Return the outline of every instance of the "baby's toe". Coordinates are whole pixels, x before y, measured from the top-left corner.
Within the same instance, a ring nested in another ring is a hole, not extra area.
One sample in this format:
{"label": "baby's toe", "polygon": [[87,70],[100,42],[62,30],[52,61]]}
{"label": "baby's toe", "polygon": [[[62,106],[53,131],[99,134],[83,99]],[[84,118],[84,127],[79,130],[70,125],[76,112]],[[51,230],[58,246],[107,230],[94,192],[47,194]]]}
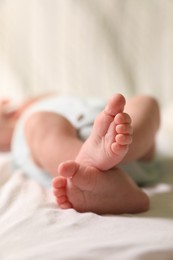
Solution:
{"label": "baby's toe", "polygon": [[66,178],[62,177],[63,176],[59,176],[55,178],[52,180],[52,186],[54,189],[58,189],[66,186],[67,181]]}
{"label": "baby's toe", "polygon": [[115,138],[115,141],[120,145],[130,145],[132,142],[132,136],[131,135],[117,134]]}
{"label": "baby's toe", "polygon": [[54,189],[53,188],[53,192],[54,196],[58,198],[59,197],[66,195],[66,188],[62,187],[64,188]]}
{"label": "baby's toe", "polygon": [[60,196],[56,198],[58,204],[60,205],[68,202],[68,199],[66,195],[62,195],[64,196]]}
{"label": "baby's toe", "polygon": [[114,123],[118,125],[119,124],[131,124],[131,117],[126,113],[119,113],[115,116],[114,121]]}
{"label": "baby's toe", "polygon": [[67,178],[71,177],[78,171],[79,167],[79,164],[75,161],[70,160],[68,161],[63,162],[59,165],[58,169],[58,173],[62,176],[63,179],[64,177]]}
{"label": "baby's toe", "polygon": [[111,145],[112,152],[119,155],[119,156],[123,156],[128,152],[129,146],[130,145],[121,145],[116,142]]}
{"label": "baby's toe", "polygon": [[127,134],[132,135],[133,133],[133,129],[131,125],[129,124],[118,124],[120,125],[116,125],[116,130],[117,134]]}
{"label": "baby's toe", "polygon": [[59,205],[61,209],[68,209],[73,208],[72,204],[68,201],[65,202]]}

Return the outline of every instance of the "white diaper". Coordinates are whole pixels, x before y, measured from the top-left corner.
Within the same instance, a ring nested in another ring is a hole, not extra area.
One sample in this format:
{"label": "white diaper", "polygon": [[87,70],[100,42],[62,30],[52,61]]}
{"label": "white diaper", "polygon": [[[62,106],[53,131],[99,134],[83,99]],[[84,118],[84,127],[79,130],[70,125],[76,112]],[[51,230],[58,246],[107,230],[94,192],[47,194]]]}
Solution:
{"label": "white diaper", "polygon": [[[37,102],[28,109],[24,113],[17,123],[14,133],[12,141],[12,155],[13,163],[14,167],[22,169],[25,174],[29,177],[34,179],[43,185],[49,187],[51,183],[51,176],[36,165],[31,157],[30,150],[26,142],[24,134],[24,127],[25,123],[30,115],[36,112],[40,111],[44,111],[57,113],[63,116],[70,121],[73,126],[77,129],[79,137],[84,140],[88,137],[91,131],[93,123],[98,113],[104,109],[106,102],[102,100],[90,98],[91,99],[84,99],[76,97],[70,96],[55,96],[53,97],[49,97]],[[157,179],[160,171],[160,167],[155,162],[151,164],[142,164],[135,162],[127,165],[121,165],[122,169],[123,169],[139,184],[145,185],[154,181]]]}

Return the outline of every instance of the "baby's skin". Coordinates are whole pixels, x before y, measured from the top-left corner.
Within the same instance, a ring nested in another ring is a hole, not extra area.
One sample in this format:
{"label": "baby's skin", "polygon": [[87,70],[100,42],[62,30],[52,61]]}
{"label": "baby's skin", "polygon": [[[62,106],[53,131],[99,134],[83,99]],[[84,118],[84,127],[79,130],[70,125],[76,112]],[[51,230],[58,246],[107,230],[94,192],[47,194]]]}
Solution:
{"label": "baby's skin", "polygon": [[111,98],[103,111],[99,114],[94,123],[92,131],[90,136],[84,143],[75,161],[66,161],[60,164],[58,168],[58,177],[54,178],[52,183],[54,196],[60,208],[65,209],[73,208],[79,212],[93,212],[99,214],[112,214],[133,213],[137,213],[145,211],[149,208],[149,201],[148,197],[135,183],[130,177],[117,166],[123,159],[127,153],[132,140],[132,136],[133,130],[131,126],[131,119],[129,115],[124,113],[125,99],[122,95],[116,94]]}

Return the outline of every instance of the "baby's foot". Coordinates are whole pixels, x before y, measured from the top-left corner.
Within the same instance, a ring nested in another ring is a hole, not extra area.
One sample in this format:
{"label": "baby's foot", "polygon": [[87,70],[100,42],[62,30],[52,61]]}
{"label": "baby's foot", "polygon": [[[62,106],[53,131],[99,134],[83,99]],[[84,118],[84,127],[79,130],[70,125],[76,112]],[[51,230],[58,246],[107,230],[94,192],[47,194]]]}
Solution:
{"label": "baby's foot", "polygon": [[120,163],[128,151],[130,145],[132,141],[132,134],[131,119],[129,115],[123,112],[125,104],[125,98],[119,94],[115,94],[109,101],[107,105],[103,111],[99,114],[95,121],[90,137],[86,140],[81,149],[76,159],[76,161],[84,165],[93,166],[101,170],[107,170],[111,168]]}
{"label": "baby's foot", "polygon": [[53,191],[57,202],[60,208],[65,209],[73,208],[80,212],[93,212],[99,214],[112,214],[133,213],[137,213],[142,212],[147,210],[149,206],[149,200],[146,194],[136,186],[136,184],[121,170],[117,168],[112,169],[107,171],[106,173],[95,168],[91,166],[85,166],[81,165],[74,161],[68,161],[61,164],[58,169],[58,173],[61,174],[53,180]]}

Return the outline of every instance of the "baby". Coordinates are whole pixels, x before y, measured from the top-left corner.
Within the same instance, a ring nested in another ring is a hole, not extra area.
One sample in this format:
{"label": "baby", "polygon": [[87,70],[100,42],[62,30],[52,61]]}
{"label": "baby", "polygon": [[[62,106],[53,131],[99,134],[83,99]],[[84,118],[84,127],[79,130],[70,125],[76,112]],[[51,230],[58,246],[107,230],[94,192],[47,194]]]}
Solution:
{"label": "baby", "polygon": [[[23,104],[15,111],[7,112],[5,108],[7,107],[8,101],[1,101],[0,106],[0,149],[4,151],[10,149],[11,143],[14,138],[14,131],[21,117],[25,114],[24,131],[26,142],[33,160],[38,167],[46,171],[50,176],[54,177],[52,181],[53,192],[56,200],[60,208],[65,209],[73,208],[80,212],[93,212],[99,214],[109,214],[138,213],[148,210],[149,206],[149,199],[145,192],[136,185],[135,181],[119,166],[122,164],[127,164],[134,161],[149,161],[153,159],[155,147],[155,137],[159,127],[160,122],[159,107],[157,102],[154,98],[147,96],[137,96],[126,101],[123,95],[119,94],[114,94],[95,118],[92,129],[85,139],[80,136],[80,127],[77,127],[77,123],[81,121],[83,114],[75,114],[76,124],[72,117],[68,117],[69,110],[65,115],[56,111],[43,109],[38,110],[34,110],[26,116],[28,110],[46,97],[40,97],[29,100]],[[65,106],[73,111],[77,101],[73,103],[68,97]],[[53,97],[55,104],[61,103],[61,99]],[[51,101],[52,97],[47,97]]]}

